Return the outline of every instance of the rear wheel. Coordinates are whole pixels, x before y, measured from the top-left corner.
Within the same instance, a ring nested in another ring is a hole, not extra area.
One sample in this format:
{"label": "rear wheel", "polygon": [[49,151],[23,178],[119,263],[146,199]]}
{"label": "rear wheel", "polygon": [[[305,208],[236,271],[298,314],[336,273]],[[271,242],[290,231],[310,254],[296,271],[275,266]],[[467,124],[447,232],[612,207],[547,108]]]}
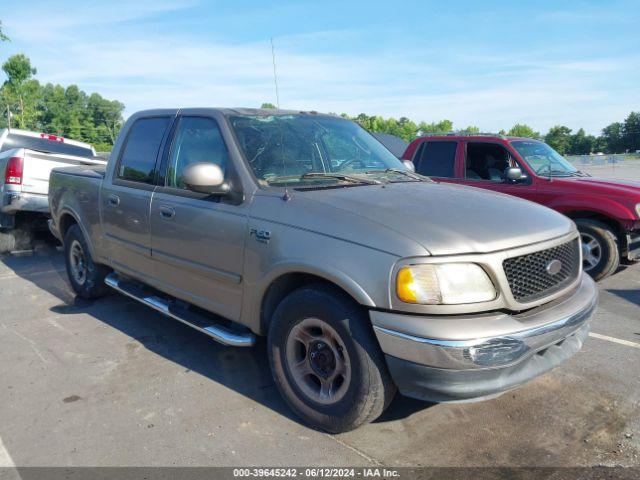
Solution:
{"label": "rear wheel", "polygon": [[79,226],[73,224],[68,230],[65,236],[64,242],[66,266],[68,276],[71,286],[78,296],[88,299],[97,298],[105,295],[109,291],[104,282],[105,277],[110,271],[106,266],[95,263],[91,257],[86,241]]}
{"label": "rear wheel", "polygon": [[583,262],[584,271],[590,275],[596,280],[600,280],[605,278],[615,272],[618,268],[620,264],[619,240],[611,228],[606,224],[590,219],[577,219],[576,222],[581,238]]}
{"label": "rear wheel", "polygon": [[317,428],[334,433],[348,431],[377,418],[384,410],[395,394],[395,387],[388,372],[384,358],[366,315],[361,308],[339,291],[323,285],[316,285],[295,290],[281,302],[273,316],[268,333],[268,346],[271,368],[276,383],[282,395],[293,411],[307,423]]}

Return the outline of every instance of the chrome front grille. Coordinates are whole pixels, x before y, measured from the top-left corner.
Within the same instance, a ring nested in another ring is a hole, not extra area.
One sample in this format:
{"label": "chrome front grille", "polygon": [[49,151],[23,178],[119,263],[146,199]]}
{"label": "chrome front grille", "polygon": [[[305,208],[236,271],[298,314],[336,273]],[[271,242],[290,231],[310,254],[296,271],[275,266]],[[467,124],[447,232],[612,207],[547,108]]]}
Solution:
{"label": "chrome front grille", "polygon": [[516,257],[505,259],[502,264],[513,296],[517,302],[524,303],[531,302],[553,294],[561,290],[576,280],[580,272],[580,248],[579,239],[575,239],[552,248]]}

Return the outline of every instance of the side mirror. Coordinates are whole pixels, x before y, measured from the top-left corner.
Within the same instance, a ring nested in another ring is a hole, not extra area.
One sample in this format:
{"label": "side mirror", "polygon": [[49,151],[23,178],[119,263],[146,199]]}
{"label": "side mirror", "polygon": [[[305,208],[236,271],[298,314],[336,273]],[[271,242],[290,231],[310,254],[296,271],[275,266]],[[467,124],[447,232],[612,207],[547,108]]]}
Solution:
{"label": "side mirror", "polygon": [[186,167],[181,178],[189,190],[200,193],[215,195],[225,195],[229,193],[230,189],[229,184],[225,182],[223,170],[216,164],[205,162],[200,163],[195,163]]}
{"label": "side mirror", "polygon": [[402,160],[403,163],[407,169],[411,172],[415,173],[415,166],[412,161],[408,160]]}
{"label": "side mirror", "polygon": [[523,173],[521,169],[518,167],[510,167],[506,169],[505,175],[506,179],[512,182],[516,182],[520,181],[523,177]]}

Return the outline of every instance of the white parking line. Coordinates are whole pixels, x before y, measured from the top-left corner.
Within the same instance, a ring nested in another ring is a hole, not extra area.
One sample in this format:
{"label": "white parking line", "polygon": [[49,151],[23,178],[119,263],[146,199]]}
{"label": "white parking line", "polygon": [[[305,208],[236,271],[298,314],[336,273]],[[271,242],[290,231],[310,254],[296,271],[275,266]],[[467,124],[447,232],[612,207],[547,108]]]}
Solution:
{"label": "white parking line", "polygon": [[627,346],[640,349],[640,343],[637,343],[604,335],[598,334],[599,333],[590,332],[589,335],[591,337]]}
{"label": "white parking line", "polygon": [[8,452],[4,446],[1,436],[0,439],[0,467],[4,467],[15,468],[16,465],[14,463],[11,457]]}
{"label": "white parking line", "polygon": [[0,280],[6,279],[19,278],[28,278],[41,275],[46,275],[54,273],[62,273],[66,271],[62,269],[50,269],[47,270],[32,272],[22,274],[18,274],[13,271],[6,273],[0,273]]}

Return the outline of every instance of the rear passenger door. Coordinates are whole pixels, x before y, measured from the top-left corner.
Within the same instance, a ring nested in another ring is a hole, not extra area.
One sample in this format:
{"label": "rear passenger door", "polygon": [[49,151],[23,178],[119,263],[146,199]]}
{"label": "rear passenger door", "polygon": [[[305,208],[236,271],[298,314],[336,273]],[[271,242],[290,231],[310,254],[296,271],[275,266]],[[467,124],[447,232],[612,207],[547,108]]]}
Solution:
{"label": "rear passenger door", "polygon": [[153,276],[153,266],[151,260],[151,245],[149,215],[150,204],[156,181],[157,162],[162,145],[166,138],[173,116],[169,116],[143,117],[136,120],[130,128],[110,177],[102,184],[101,199],[102,223],[112,265],[116,269],[144,281]]}
{"label": "rear passenger door", "polygon": [[431,177],[437,180],[448,181],[456,181],[456,155],[458,146],[458,142],[454,140],[425,140],[418,148],[413,158],[413,162],[417,173]]}
{"label": "rear passenger door", "polygon": [[216,117],[186,114],[178,117],[172,142],[165,155],[166,173],[153,198],[150,211],[151,219],[152,252],[158,281],[162,283],[161,288],[175,296],[232,320],[238,320],[240,316],[242,295],[242,272],[244,245],[248,219],[244,205],[226,198],[193,192],[187,189],[182,179],[185,168],[193,163],[210,162],[218,164],[229,179],[232,169],[226,144]]}

